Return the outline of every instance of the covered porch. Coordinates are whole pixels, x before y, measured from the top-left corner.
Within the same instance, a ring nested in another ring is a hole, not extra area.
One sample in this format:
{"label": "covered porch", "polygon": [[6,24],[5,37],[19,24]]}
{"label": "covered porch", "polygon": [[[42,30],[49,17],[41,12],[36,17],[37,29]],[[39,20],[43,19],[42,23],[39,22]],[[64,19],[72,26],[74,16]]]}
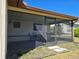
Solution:
{"label": "covered porch", "polygon": [[7,55],[15,54],[22,50],[27,50],[27,52],[32,49],[36,48],[36,47],[44,45],[49,46],[51,46],[67,42],[73,41],[73,24],[74,20],[73,22],[72,18],[62,17],[57,16],[57,17],[53,15],[52,14],[52,18],[49,14],[49,16],[45,15],[45,13],[41,14],[38,12],[38,14],[36,10],[33,14],[33,12],[25,12],[23,11],[27,9],[25,9],[23,10],[19,8],[16,9],[15,7],[11,7],[10,9],[9,7],[8,14],[8,40],[7,40],[8,42],[7,49],[9,53]]}
{"label": "covered porch", "polygon": [[8,11],[8,18],[9,16],[8,21],[8,42],[24,41],[27,40],[35,40],[35,41],[40,43],[43,42],[44,44],[50,42],[49,44],[51,44],[52,41],[52,43],[56,43],[56,44],[60,42],[61,41],[72,41],[73,39],[72,40],[73,35],[72,30],[72,24],[71,26],[72,22],[71,20],[62,19],[54,18],[43,16],[36,15],[32,14],[28,14],[27,12],[27,14],[13,11]]}

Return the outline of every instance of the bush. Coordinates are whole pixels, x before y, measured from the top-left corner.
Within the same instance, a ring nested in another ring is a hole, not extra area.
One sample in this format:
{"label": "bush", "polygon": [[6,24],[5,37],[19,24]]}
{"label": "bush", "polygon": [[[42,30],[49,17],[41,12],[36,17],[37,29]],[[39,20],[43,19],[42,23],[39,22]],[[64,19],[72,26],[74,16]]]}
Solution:
{"label": "bush", "polygon": [[75,28],[77,29],[74,29],[74,33],[75,37],[79,37],[79,28]]}

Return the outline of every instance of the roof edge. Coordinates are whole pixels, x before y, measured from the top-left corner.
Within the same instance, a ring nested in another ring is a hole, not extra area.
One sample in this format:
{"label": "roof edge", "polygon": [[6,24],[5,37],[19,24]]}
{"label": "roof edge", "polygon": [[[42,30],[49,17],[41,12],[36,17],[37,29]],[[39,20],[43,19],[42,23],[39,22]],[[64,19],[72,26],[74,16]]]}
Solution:
{"label": "roof edge", "polygon": [[[42,10],[42,9],[34,8],[34,7],[27,6],[26,8],[16,7],[15,6],[8,6],[8,10],[14,10],[14,11],[24,12],[24,13],[30,13],[33,14],[34,13],[34,14],[43,15],[43,16],[48,16],[49,17],[49,16],[53,18],[53,17],[56,17],[61,19],[67,19],[67,20],[77,20],[78,18],[73,16],[63,15],[63,14],[55,13],[55,12],[51,12],[52,11]],[[31,11],[31,12],[27,12],[27,11]],[[34,12],[32,13],[32,12]]]}
{"label": "roof edge", "polygon": [[28,6],[25,7],[28,9],[30,9],[35,11],[44,12],[42,13],[52,14],[58,16],[70,18],[77,19],[79,18],[75,16],[72,16],[68,15],[55,12],[46,10],[39,8]]}

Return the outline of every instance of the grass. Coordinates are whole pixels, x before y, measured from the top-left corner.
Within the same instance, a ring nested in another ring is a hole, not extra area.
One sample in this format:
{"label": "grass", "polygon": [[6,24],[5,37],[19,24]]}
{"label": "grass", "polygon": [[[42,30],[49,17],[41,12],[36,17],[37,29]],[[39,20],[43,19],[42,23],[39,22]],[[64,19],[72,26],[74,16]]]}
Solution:
{"label": "grass", "polygon": [[19,59],[40,59],[47,56],[54,55],[55,55],[55,52],[51,50],[44,46],[39,46],[41,47],[38,47],[28,53],[22,55]]}
{"label": "grass", "polygon": [[75,42],[79,43],[79,38],[78,37],[74,37],[74,42]]}
{"label": "grass", "polygon": [[74,51],[73,51],[61,54],[56,55],[54,56],[50,56],[42,59],[79,59],[79,49]]}
{"label": "grass", "polygon": [[[33,50],[32,50],[29,52],[22,55],[19,59],[44,59],[42,58],[47,59],[53,59],[54,58],[55,59],[60,58],[58,59],[66,57],[71,58],[72,58],[72,56],[76,58],[77,55],[79,55],[78,51],[79,53],[79,46],[71,42],[70,43],[66,43],[58,45],[61,47],[66,48],[70,51],[69,52],[61,53],[62,54],[57,53],[52,50],[48,49],[46,46],[42,46],[38,47]],[[77,50],[77,51],[76,52],[76,50]]]}
{"label": "grass", "polygon": [[[69,49],[67,50],[69,51],[62,53],[58,53],[54,51],[47,48],[47,46],[41,46],[34,49],[29,52],[24,54],[20,57],[18,58],[21,59],[79,59],[79,45],[76,44],[71,42],[67,42],[69,43],[66,43],[58,45],[59,46],[63,48]],[[79,42],[79,38],[76,38],[75,36],[74,42]]]}
{"label": "grass", "polygon": [[73,43],[64,43],[66,44],[62,44],[58,46],[66,48],[69,50],[70,50],[70,51],[66,53],[58,54],[54,56],[49,56],[45,58],[42,59],[79,59],[79,45],[77,45]]}
{"label": "grass", "polygon": [[79,49],[79,45],[76,44],[72,42],[68,42],[68,43],[61,44],[58,46],[68,49],[70,51],[72,51],[78,49]]}

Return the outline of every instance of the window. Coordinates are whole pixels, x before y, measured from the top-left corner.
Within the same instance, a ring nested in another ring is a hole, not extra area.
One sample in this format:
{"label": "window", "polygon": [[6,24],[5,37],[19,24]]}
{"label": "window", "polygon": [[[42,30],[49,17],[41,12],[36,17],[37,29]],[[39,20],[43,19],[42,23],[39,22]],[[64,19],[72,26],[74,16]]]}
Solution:
{"label": "window", "polygon": [[20,28],[20,22],[13,22],[13,27],[16,28]]}

